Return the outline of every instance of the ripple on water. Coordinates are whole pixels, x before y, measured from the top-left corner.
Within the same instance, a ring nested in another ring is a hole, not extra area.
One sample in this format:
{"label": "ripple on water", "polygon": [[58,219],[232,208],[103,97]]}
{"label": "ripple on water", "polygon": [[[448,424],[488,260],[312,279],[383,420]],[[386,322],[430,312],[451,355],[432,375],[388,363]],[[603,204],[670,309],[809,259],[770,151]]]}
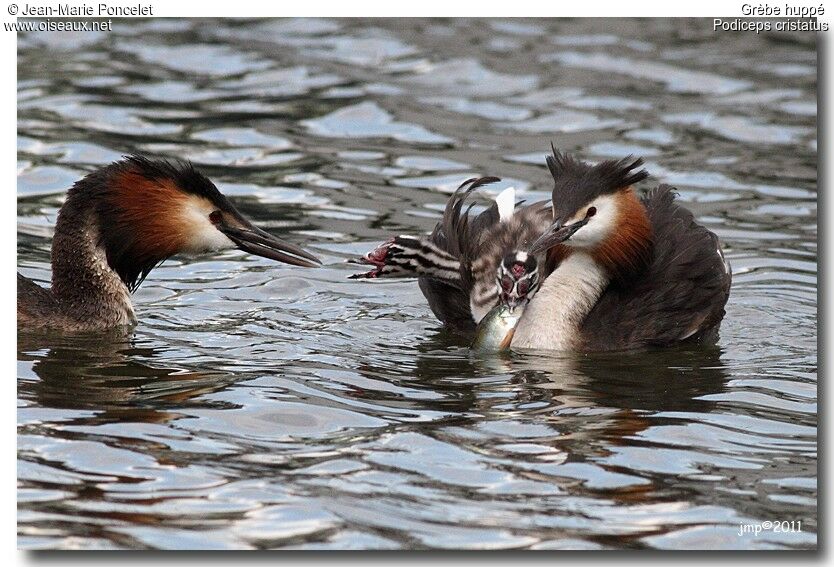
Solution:
{"label": "ripple on water", "polygon": [[201,435],[208,433],[220,434],[232,444],[237,438],[243,444],[260,443],[268,445],[283,441],[298,440],[305,438],[319,438],[346,430],[383,427],[388,424],[385,420],[361,414],[357,412],[325,406],[318,406],[315,412],[310,412],[310,405],[294,402],[272,400],[260,410],[250,405],[240,410],[228,410],[219,412],[192,410],[190,417],[180,423],[181,427]]}
{"label": "ripple on water", "polygon": [[618,159],[627,155],[631,155],[643,157],[653,157],[659,155],[660,151],[654,148],[634,144],[611,142],[602,142],[591,145],[587,150],[592,154],[614,158]]}
{"label": "ripple on water", "polygon": [[218,188],[226,195],[237,197],[252,197],[265,204],[292,204],[305,205],[311,207],[320,207],[331,203],[327,197],[317,196],[312,190],[293,187],[276,186],[266,187],[249,183],[218,183]]}
{"label": "ripple on water", "polygon": [[776,102],[788,99],[793,99],[800,98],[803,94],[802,89],[792,89],[780,88],[778,89],[767,89],[748,91],[713,98],[713,102],[722,105],[754,105],[769,106]]}
{"label": "ripple on water", "polygon": [[557,62],[563,65],[601,72],[623,74],[636,78],[665,83],[670,92],[713,94],[728,94],[747,89],[753,86],[748,81],[726,77],[708,72],[688,70],[684,68],[646,60],[637,60],[625,57],[617,57],[602,53],[585,53],[568,51],[549,54],[541,58],[542,63]]}
{"label": "ripple on water", "polygon": [[301,122],[312,134],[325,137],[346,138],[387,138],[405,142],[429,144],[444,144],[451,143],[454,139],[434,133],[419,125],[396,121],[392,115],[373,102],[364,102],[358,104],[342,108],[319,118],[305,120]]}
{"label": "ripple on water", "polygon": [[491,70],[475,59],[454,59],[431,63],[413,75],[402,79],[404,83],[441,94],[479,98],[502,97],[528,91],[538,85],[540,79],[534,75],[505,74]]}
{"label": "ripple on water", "polygon": [[[457,173],[439,175],[401,178],[394,180],[395,185],[411,188],[423,188],[451,194],[466,180],[481,175],[474,173]],[[479,188],[477,192],[492,195],[496,195],[508,187],[514,187],[518,193],[524,193],[531,186],[528,182],[518,179],[504,177],[501,180]]]}
{"label": "ripple on water", "polygon": [[270,67],[271,63],[254,55],[222,45],[196,44],[165,45],[129,41],[118,44],[117,50],[139,59],[146,63],[159,66],[188,75],[195,74],[216,77],[222,77],[241,74],[246,72],[262,70]]}
{"label": "ripple on water", "polygon": [[505,128],[529,133],[542,134],[553,132],[560,132],[571,133],[605,129],[623,125],[623,120],[616,118],[603,118],[591,113],[564,109],[560,109],[531,119],[515,122],[504,122],[499,125]]}
{"label": "ripple on water", "polygon": [[797,101],[789,101],[783,102],[777,105],[777,108],[785,113],[804,116],[815,117],[817,116],[817,103],[814,101],[804,101],[801,100]]}
{"label": "ripple on water", "polygon": [[788,63],[764,63],[756,66],[756,69],[779,77],[813,77],[817,70],[814,66],[808,65]]}
{"label": "ripple on water", "polygon": [[413,155],[415,156],[403,156],[399,157],[395,160],[395,164],[400,167],[425,172],[452,171],[465,170],[471,167],[467,164],[452,160],[439,157],[431,156]]}
{"label": "ripple on water", "polygon": [[342,525],[339,518],[323,509],[314,506],[309,502],[302,505],[280,505],[266,507],[247,513],[245,518],[235,523],[235,528],[242,534],[243,538],[260,547],[269,548],[279,547],[284,543],[311,536],[317,533],[334,530]]}
{"label": "ripple on water", "polygon": [[292,148],[293,144],[290,140],[278,136],[268,135],[251,128],[234,127],[220,128],[199,131],[190,135],[194,139],[231,146],[248,146],[266,148],[272,151],[279,151]]}
{"label": "ripple on water", "polygon": [[557,45],[568,46],[600,46],[620,44],[623,41],[618,36],[611,34],[598,34],[576,35],[560,35],[551,36],[551,41]]}
{"label": "ripple on water", "polygon": [[186,146],[166,144],[146,144],[142,147],[154,153],[163,154],[177,153],[179,158],[188,160],[199,165],[233,166],[244,167],[266,167],[286,164],[302,158],[304,154],[294,153],[285,153],[273,154],[260,148],[247,148],[243,147],[222,149],[214,148],[190,148]]}
{"label": "ripple on water", "polygon": [[251,98],[245,102],[251,103],[263,98],[274,97],[285,97],[298,96],[315,90],[334,86],[342,83],[346,80],[332,73],[324,73],[314,70],[307,66],[297,66],[278,69],[270,68],[265,70],[248,72],[241,78],[230,79],[216,84],[231,94],[246,95]]}
{"label": "ripple on water", "polygon": [[18,174],[18,192],[23,195],[32,196],[52,194],[66,191],[81,175],[79,171],[60,166],[48,166],[46,167],[28,168]]}
{"label": "ripple on water", "polygon": [[596,97],[592,96],[586,96],[566,101],[566,105],[571,107],[596,110],[624,111],[637,110],[648,110],[653,107],[650,103],[623,97],[615,96]]}
{"label": "ripple on water", "polygon": [[136,137],[147,136],[176,134],[183,130],[183,126],[179,124],[149,121],[142,113],[142,109],[74,101],[68,101],[61,104],[53,104],[49,106],[49,110],[59,113],[68,121],[82,128],[96,130],[104,132]]}
{"label": "ripple on water", "polygon": [[179,81],[162,81],[149,83],[133,85],[121,88],[122,92],[139,95],[147,101],[156,102],[163,102],[177,104],[192,103],[218,99],[225,95],[221,91],[199,88],[190,83]]}
{"label": "ripple on water", "polygon": [[673,133],[667,130],[661,129],[639,129],[626,132],[624,136],[629,139],[647,142],[662,146],[673,144],[676,139]]}
{"label": "ripple on water", "polygon": [[333,30],[324,34],[318,30],[303,29],[303,25],[297,26],[291,33],[270,33],[272,25],[268,24],[256,30],[257,35],[277,44],[295,47],[306,56],[355,66],[377,68],[387,62],[392,61],[419,53],[419,49],[401,40],[386,30],[380,28],[368,27],[358,30],[352,35],[340,35]]}
{"label": "ripple on water", "polygon": [[430,97],[421,99],[422,103],[438,106],[452,112],[471,115],[496,121],[510,121],[523,120],[530,117],[532,113],[529,109],[511,106],[499,103],[488,101],[475,101],[463,98],[443,97]]}
{"label": "ripple on water", "polygon": [[62,154],[58,161],[70,164],[87,164],[104,165],[121,159],[125,152],[113,151],[99,145],[85,142],[66,142],[48,145],[51,150]]}
{"label": "ripple on water", "polygon": [[529,36],[533,37],[542,35],[547,32],[544,26],[527,22],[518,22],[510,20],[491,20],[489,24],[491,28],[497,31],[510,34],[524,36]]}
{"label": "ripple on water", "polygon": [[808,127],[792,126],[766,123],[743,116],[731,116],[708,112],[672,114],[663,115],[663,120],[668,123],[699,127],[713,132],[727,139],[754,144],[794,144],[803,138],[813,134],[814,130]]}
{"label": "ripple on water", "polygon": [[40,48],[60,52],[72,52],[86,48],[96,44],[106,39],[109,34],[107,32],[92,30],[88,30],[83,33],[79,33],[74,31],[67,31],[51,30],[40,32],[30,32],[25,34],[21,34],[19,41],[22,48],[36,49]]}

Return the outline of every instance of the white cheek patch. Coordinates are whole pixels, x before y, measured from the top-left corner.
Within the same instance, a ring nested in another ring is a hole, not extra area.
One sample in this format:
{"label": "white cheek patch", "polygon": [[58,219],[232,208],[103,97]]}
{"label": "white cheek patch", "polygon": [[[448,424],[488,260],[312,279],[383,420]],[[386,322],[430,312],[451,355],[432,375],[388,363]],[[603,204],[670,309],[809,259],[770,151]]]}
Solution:
{"label": "white cheek patch", "polygon": [[227,249],[235,247],[234,243],[225,235],[210,221],[209,216],[215,208],[211,203],[201,197],[191,196],[184,201],[184,205],[181,211],[179,222],[182,223],[181,229],[185,237],[183,252],[190,253],[197,253]]}
{"label": "white cheek patch", "polygon": [[586,225],[577,230],[565,244],[579,247],[596,245],[608,238],[615,228],[617,211],[616,207],[617,203],[614,195],[602,195],[582,208],[572,219],[564,224],[580,221],[586,217],[587,212],[590,207],[596,207],[596,213],[589,219]]}

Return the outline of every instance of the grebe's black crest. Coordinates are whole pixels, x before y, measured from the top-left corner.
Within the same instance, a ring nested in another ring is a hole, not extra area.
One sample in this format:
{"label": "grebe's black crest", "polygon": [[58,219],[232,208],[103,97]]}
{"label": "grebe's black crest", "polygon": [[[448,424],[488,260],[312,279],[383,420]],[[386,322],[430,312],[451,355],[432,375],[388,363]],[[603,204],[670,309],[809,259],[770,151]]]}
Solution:
{"label": "grebe's black crest", "polygon": [[196,169],[190,161],[169,159],[150,159],[144,156],[134,154],[127,156],[121,161],[111,164],[117,168],[128,169],[134,168],[145,178],[159,181],[170,180],[176,184],[182,191],[203,197],[211,201],[219,207],[224,206],[228,209],[231,205],[224,195],[218,190],[214,183]]}
{"label": "grebe's black crest", "polygon": [[546,157],[547,166],[554,179],[553,202],[555,216],[570,215],[590,201],[601,195],[614,193],[646,179],[649,175],[645,169],[633,171],[644,164],[643,160],[630,155],[620,160],[607,160],[594,165],[583,162],[570,155],[559,151],[551,144],[552,154]]}

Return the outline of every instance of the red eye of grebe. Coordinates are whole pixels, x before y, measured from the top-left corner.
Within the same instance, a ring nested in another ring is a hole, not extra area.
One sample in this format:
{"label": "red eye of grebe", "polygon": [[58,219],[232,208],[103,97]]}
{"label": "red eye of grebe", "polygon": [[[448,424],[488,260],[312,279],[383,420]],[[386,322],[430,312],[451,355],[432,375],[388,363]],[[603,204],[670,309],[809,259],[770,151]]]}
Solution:
{"label": "red eye of grebe", "polygon": [[505,275],[502,279],[501,282],[501,286],[504,291],[508,293],[512,290],[513,285],[513,281],[510,277]]}
{"label": "red eye of grebe", "polygon": [[587,210],[586,214],[586,218],[588,218],[593,217],[596,213],[597,211],[596,207],[591,207]]}
{"label": "red eye of grebe", "polygon": [[215,210],[210,213],[209,218],[210,222],[212,222],[212,224],[216,225],[220,223],[222,219],[222,215],[220,211],[219,210]]}

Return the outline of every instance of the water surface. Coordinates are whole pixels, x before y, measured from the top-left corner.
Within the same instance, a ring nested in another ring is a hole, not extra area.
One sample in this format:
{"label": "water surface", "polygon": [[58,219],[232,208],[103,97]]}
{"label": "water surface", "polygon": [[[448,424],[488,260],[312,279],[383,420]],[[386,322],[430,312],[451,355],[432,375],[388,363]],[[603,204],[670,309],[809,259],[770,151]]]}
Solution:
{"label": "water surface", "polygon": [[[710,20],[627,21],[593,20],[171,20],[116,22],[112,34],[20,34],[18,73],[18,260],[21,273],[48,282],[51,231],[66,188],[84,173],[130,152],[191,159],[258,225],[314,250],[326,264],[319,270],[294,269],[236,251],[167,261],[150,275],[134,297],[140,323],[129,337],[18,338],[19,545],[24,548],[585,549],[630,548],[809,548],[817,546],[817,333],[816,60],[814,35],[713,34]],[[543,159],[551,141],[590,160],[642,154],[653,177],[643,189],[664,181],[678,186],[681,200],[721,239],[735,276],[718,346],[626,355],[515,355],[498,358],[478,356],[440,328],[414,282],[348,281],[355,268],[343,262],[394,234],[431,231],[451,190],[472,175],[497,175],[518,188],[523,199],[545,198],[550,188]],[[801,521],[801,532],[738,535],[740,524]]]}

